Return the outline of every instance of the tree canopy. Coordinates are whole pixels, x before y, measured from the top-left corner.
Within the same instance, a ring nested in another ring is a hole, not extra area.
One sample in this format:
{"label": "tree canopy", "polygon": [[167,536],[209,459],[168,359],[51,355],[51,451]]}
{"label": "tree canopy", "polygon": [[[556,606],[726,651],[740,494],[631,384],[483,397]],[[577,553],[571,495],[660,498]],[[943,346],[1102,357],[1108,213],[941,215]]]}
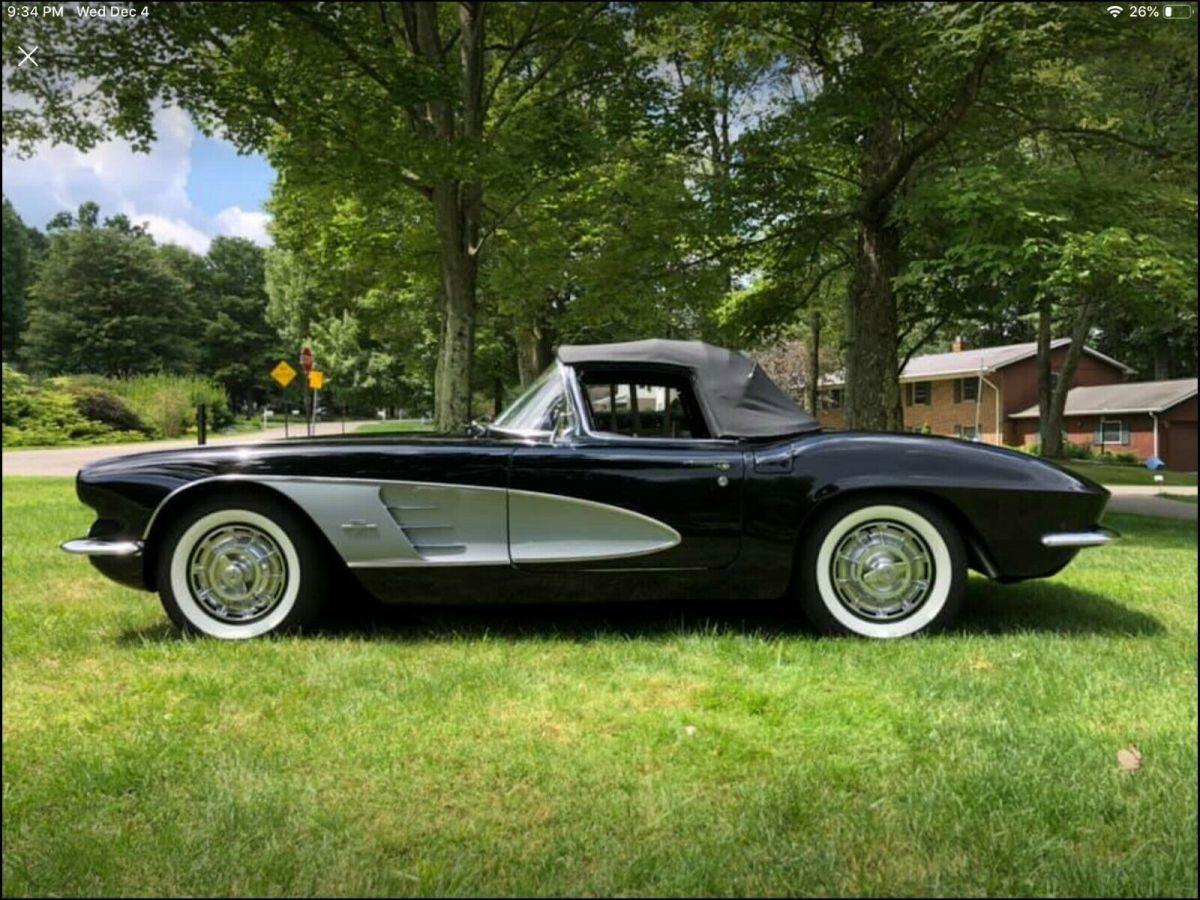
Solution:
{"label": "tree canopy", "polygon": [[[262,2],[250,5],[163,4],[150,17],[104,23],[33,17],[8,23],[5,50],[24,40],[45,48],[42,65],[5,72],[8,90],[29,100],[5,109],[4,142],[20,152],[46,140],[87,148],[112,135],[149,147],[158,104],[180,104],[203,130],[267,155],[279,176],[270,202],[276,246],[263,265],[263,292],[232,275],[212,276],[205,346],[236,330],[247,342],[205,361],[251,398],[251,346],[312,341],[343,389],[378,402],[433,402],[439,426],[455,427],[537,373],[557,342],[661,336],[702,337],[740,346],[821,338],[807,382],[826,364],[847,369],[847,424],[862,428],[900,428],[899,372],[909,355],[965,333],[987,342],[1078,334],[1158,376],[1195,372],[1196,37],[1194,28],[1097,14],[1093,5],[1060,3],[447,3],[343,4]],[[230,249],[217,254],[241,274],[258,275]],[[80,211],[69,227],[98,229],[95,211]],[[1046,413],[1062,407],[1046,383]]]}

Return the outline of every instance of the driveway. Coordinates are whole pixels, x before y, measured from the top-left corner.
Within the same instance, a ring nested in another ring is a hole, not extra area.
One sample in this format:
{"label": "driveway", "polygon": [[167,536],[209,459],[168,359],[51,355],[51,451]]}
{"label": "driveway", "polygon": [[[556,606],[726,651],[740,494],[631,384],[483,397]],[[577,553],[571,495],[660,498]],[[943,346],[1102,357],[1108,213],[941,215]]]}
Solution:
{"label": "driveway", "polygon": [[1110,511],[1197,522],[1197,504],[1168,499],[1158,496],[1162,492],[1196,498],[1197,486],[1169,486],[1164,489],[1153,486],[1129,486],[1115,485],[1106,487],[1113,495],[1107,507]]}
{"label": "driveway", "polygon": [[[123,455],[161,450],[196,447],[196,438],[38,450],[22,450],[4,451],[2,455],[3,475],[44,476],[58,476],[73,477],[80,467],[100,459]],[[281,424],[264,430],[233,435],[210,437],[209,444],[244,444],[284,439],[284,429]],[[343,432],[343,422],[317,422],[316,430],[317,436],[340,436]],[[345,434],[352,434],[365,420],[345,422]],[[293,425],[288,429],[291,437],[301,436],[304,427],[302,422],[298,427]]]}

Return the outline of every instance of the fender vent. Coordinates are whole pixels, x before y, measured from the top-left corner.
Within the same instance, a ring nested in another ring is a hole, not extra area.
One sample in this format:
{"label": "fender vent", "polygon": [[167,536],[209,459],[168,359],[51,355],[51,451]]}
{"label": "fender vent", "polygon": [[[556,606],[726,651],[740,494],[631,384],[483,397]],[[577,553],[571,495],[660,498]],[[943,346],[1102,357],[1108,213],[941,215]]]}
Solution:
{"label": "fender vent", "polygon": [[443,557],[466,553],[466,544],[452,540],[454,525],[440,520],[438,507],[434,505],[422,505],[387,502],[385,497],[385,504],[391,517],[401,529],[406,539],[422,558]]}

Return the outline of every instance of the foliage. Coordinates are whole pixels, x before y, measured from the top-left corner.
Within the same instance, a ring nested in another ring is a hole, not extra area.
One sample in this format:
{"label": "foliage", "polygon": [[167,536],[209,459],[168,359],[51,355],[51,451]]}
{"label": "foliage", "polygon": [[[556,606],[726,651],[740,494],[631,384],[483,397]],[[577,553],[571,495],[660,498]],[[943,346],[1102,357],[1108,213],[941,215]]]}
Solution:
{"label": "foliage", "polygon": [[264,251],[247,239],[219,237],[214,239],[203,261],[202,281],[197,290],[202,323],[198,337],[199,356],[197,370],[224,386],[236,408],[262,402],[268,395],[270,380],[268,374],[284,350],[277,334],[266,322],[267,298],[264,269]]}
{"label": "foliage", "polygon": [[[318,345],[334,391],[365,405],[386,396],[419,407],[433,395],[443,427],[496,398],[543,367],[554,343],[659,336],[712,339],[742,347],[803,337],[813,312],[821,316],[823,343],[848,370],[847,413],[851,426],[899,427],[896,373],[908,355],[965,333],[977,345],[1032,339],[1039,319],[1060,336],[1074,332],[1157,377],[1195,372],[1196,31],[1123,16],[1115,21],[1086,4],[505,3],[165,5],[156,15],[118,23],[34,17],[10,21],[4,46],[55,46],[41,67],[13,69],[5,86],[31,101],[5,109],[5,145],[26,151],[44,139],[86,148],[114,135],[148,146],[157,102],[181,105],[206,130],[268,155],[279,176],[271,202],[280,256],[266,264],[272,321],[288,359],[302,340]],[[164,254],[198,299],[202,357],[184,362],[219,376],[237,403],[263,396],[259,352],[271,343],[252,276],[214,292],[186,260]],[[111,231],[135,240],[139,227],[90,207],[55,221],[55,232]]]}
{"label": "foliage", "polygon": [[133,441],[161,437],[178,437],[196,426],[195,404],[207,403],[210,427],[217,430],[234,422],[227,396],[217,384],[203,377],[161,374],[116,378],[97,376],[60,376],[39,382],[4,364],[4,446],[9,447]]}
{"label": "foliage", "polygon": [[20,337],[25,327],[27,311],[27,293],[32,273],[32,263],[27,228],[6,196],[3,200],[2,263],[3,281],[3,356],[6,361],[16,357]]}
{"label": "foliage", "polygon": [[107,390],[98,387],[82,386],[75,387],[68,385],[66,392],[74,396],[76,408],[87,419],[99,422],[117,431],[141,432],[146,435],[153,435],[153,428],[144,423],[122,398]]}
{"label": "foliage", "polygon": [[[107,421],[89,418],[83,409],[89,404],[76,393],[59,389],[53,385],[38,385],[6,363],[3,367],[3,445],[7,448],[34,446],[52,446],[64,444],[95,444],[142,440],[146,436],[140,423],[118,415]],[[112,412],[112,404],[107,404],[104,411]],[[133,426],[124,429],[121,425]]]}
{"label": "foliage", "polygon": [[225,427],[233,422],[228,396],[221,387],[206,377],[162,373],[111,380],[111,387],[142,420],[152,424],[158,435],[169,438],[177,437],[196,427],[196,406],[201,403],[207,404],[209,426],[214,429]]}
{"label": "foliage", "polygon": [[196,351],[191,335],[195,312],[186,284],[171,271],[149,237],[109,225],[98,227],[81,215],[84,224],[55,230],[31,291],[26,353],[31,365],[43,373],[90,373],[121,376],[164,370],[187,371]]}

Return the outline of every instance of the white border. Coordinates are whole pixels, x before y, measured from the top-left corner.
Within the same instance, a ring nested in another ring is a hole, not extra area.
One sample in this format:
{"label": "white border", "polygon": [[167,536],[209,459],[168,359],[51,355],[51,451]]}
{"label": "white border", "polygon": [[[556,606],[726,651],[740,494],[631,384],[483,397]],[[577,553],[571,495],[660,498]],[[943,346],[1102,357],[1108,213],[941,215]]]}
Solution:
{"label": "white border", "polygon": [[[851,511],[834,524],[822,541],[815,562],[818,589],[821,601],[832,616],[851,632],[864,637],[887,639],[907,636],[922,630],[933,621],[946,605],[953,577],[952,564],[947,543],[936,527],[924,517],[907,508],[893,505],[871,505]],[[839,600],[830,576],[830,563],[835,549],[845,535],[863,523],[875,520],[895,521],[916,531],[932,552],[935,572],[934,582],[923,605],[909,617],[893,622],[871,622],[854,615]]]}
{"label": "white border", "polygon": [[[211,512],[197,520],[181,535],[174,548],[170,568],[170,581],[174,601],[189,624],[197,630],[212,637],[227,639],[246,639],[260,636],[275,630],[294,608],[299,591],[301,567],[299,557],[289,536],[275,521],[259,513],[243,509],[230,508]],[[283,552],[287,565],[287,580],[283,596],[276,607],[266,617],[244,624],[227,623],[214,618],[202,608],[192,596],[187,570],[188,560],[196,543],[213,529],[228,524],[250,524],[269,534]]]}

